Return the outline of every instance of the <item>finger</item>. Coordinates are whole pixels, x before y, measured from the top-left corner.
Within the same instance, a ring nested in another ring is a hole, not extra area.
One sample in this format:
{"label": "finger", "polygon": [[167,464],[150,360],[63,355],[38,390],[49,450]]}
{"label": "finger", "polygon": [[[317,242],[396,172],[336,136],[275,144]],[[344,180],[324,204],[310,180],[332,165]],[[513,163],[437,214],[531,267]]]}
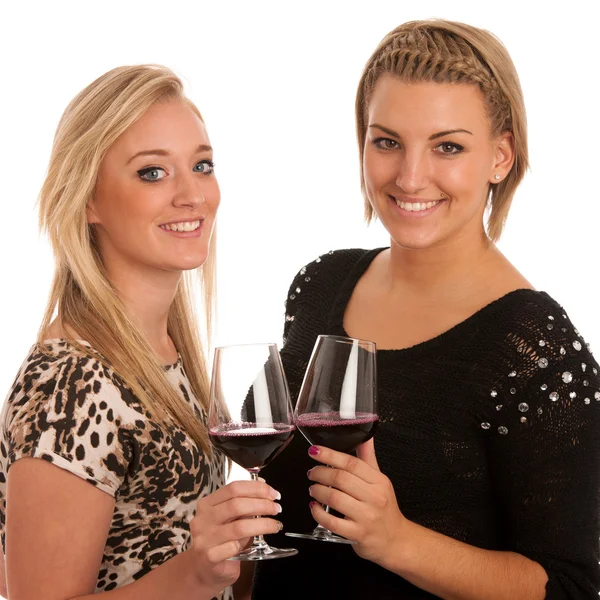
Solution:
{"label": "finger", "polygon": [[334,533],[353,541],[357,541],[357,529],[355,523],[350,520],[336,517],[330,513],[326,512],[319,503],[314,501],[310,503],[310,509],[313,517],[317,523]]}
{"label": "finger", "polygon": [[205,553],[206,559],[210,564],[215,565],[232,557],[239,553],[242,549],[241,543],[237,540],[231,540],[224,543],[209,548]]}
{"label": "finger", "polygon": [[222,487],[215,492],[199,500],[208,506],[214,506],[227,501],[235,497],[258,498],[269,498],[276,500],[281,499],[281,494],[276,490],[264,482],[256,481],[235,481]]}
{"label": "finger", "polygon": [[241,545],[242,548],[245,549],[249,547],[252,543],[253,539],[249,537],[239,540],[238,540]]}
{"label": "finger", "polygon": [[374,440],[372,437],[371,439],[357,447],[356,450],[357,457],[362,460],[370,466],[380,472],[380,470],[376,456],[374,445]]}
{"label": "finger", "polygon": [[339,490],[318,484],[315,484],[309,488],[309,493],[312,498],[320,503],[333,509],[342,514],[348,519],[357,522],[361,521],[368,506],[345,493]]}
{"label": "finger", "polygon": [[309,449],[309,455],[314,459],[322,463],[351,473],[369,483],[376,483],[380,476],[378,471],[359,458],[321,446],[311,446]]}
{"label": "finger", "polygon": [[282,508],[280,504],[268,499],[259,498],[235,497],[210,508],[210,520],[215,524],[224,524],[238,519],[259,516],[263,516],[276,515],[282,512]]}
{"label": "finger", "polygon": [[369,484],[355,475],[347,471],[323,466],[317,466],[308,471],[307,476],[310,481],[335,488],[343,492],[360,501],[367,502],[372,498],[373,494],[371,488],[371,484]]}
{"label": "finger", "polygon": [[259,518],[250,519],[241,519],[227,524],[221,528],[215,539],[216,543],[234,540],[243,541],[247,538],[252,538],[256,536],[274,534],[279,532],[283,529],[283,525],[280,521],[269,518]]}

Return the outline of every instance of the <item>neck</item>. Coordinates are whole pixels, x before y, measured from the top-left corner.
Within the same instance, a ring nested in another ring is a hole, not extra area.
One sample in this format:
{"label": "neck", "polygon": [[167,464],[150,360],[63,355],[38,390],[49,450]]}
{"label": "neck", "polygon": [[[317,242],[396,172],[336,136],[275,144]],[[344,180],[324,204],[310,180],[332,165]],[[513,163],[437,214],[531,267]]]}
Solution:
{"label": "neck", "polygon": [[387,275],[391,293],[412,294],[416,297],[452,300],[458,301],[471,295],[474,289],[486,279],[484,275],[490,264],[503,257],[486,235],[482,232],[481,236],[470,236],[470,239],[456,238],[438,246],[422,249],[409,249],[398,246],[392,239]]}
{"label": "neck", "polygon": [[156,269],[125,268],[125,265],[113,263],[107,270],[107,275],[125,306],[127,312],[130,317],[140,329],[162,362],[166,364],[172,363],[176,359],[177,351],[168,333],[168,317],[170,308],[175,296],[181,276],[180,272],[157,271]]}

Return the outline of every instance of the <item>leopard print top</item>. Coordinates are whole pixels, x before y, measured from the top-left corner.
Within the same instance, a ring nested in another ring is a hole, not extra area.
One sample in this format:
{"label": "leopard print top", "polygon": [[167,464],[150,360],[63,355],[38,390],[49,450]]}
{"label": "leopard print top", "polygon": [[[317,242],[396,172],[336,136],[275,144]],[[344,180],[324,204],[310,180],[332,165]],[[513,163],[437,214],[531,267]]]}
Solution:
{"label": "leopard print top", "polygon": [[[114,512],[97,580],[96,592],[108,591],[132,582],[187,548],[191,543],[190,525],[198,498],[210,494],[225,483],[225,463],[218,454],[210,461],[188,435],[178,425],[168,429],[155,421],[113,371],[105,366],[89,346],[89,353],[83,353],[64,340],[46,340],[43,345],[35,345],[22,366],[3,406],[0,419],[0,531],[3,550],[5,545],[6,484],[8,468],[21,457],[35,457],[44,459],[74,474],[115,498]],[[180,358],[177,363],[166,368],[168,377],[201,418],[206,420],[206,413],[193,396]],[[231,598],[230,589],[222,597]]]}

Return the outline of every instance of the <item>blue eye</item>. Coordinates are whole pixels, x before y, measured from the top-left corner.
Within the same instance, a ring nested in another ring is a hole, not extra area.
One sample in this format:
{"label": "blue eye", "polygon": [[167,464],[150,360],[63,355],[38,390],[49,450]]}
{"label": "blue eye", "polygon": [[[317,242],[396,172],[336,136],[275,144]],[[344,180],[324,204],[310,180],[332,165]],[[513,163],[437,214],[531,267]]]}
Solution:
{"label": "blue eye", "polygon": [[463,151],[464,147],[458,144],[451,142],[444,142],[440,144],[435,148],[442,154],[447,155],[454,155],[459,153]]}
{"label": "blue eye", "polygon": [[166,176],[164,169],[157,167],[147,167],[149,168],[142,169],[137,172],[139,176],[142,180],[151,182],[160,180]]}
{"label": "blue eye", "polygon": [[214,162],[211,160],[202,160],[195,164],[193,170],[195,172],[207,174],[212,174],[214,171]]}

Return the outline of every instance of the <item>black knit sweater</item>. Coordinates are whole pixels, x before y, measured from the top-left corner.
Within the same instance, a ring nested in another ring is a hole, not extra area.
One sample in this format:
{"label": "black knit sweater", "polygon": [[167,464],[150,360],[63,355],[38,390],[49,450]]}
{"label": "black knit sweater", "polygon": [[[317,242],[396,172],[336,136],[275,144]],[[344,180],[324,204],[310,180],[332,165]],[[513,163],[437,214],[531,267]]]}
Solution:
{"label": "black knit sweater", "polygon": [[[495,301],[440,336],[407,349],[377,351],[380,421],[374,443],[380,469],[392,480],[401,512],[409,519],[428,528],[480,548],[518,552],[540,563],[548,571],[547,600],[597,598],[600,587],[599,557],[600,423],[600,383],[598,364],[560,305],[545,293],[519,289]],[[279,534],[268,539],[274,546],[299,548],[298,556],[256,564],[253,593],[255,599],[417,599],[434,598],[399,576],[357,556],[350,546],[290,538]],[[294,403],[297,397],[314,343],[319,334],[346,335],[342,317],[354,287],[378,252],[355,249],[328,253],[302,269],[289,290],[282,356]],[[307,441],[298,432],[289,447],[261,472],[268,482],[282,493],[284,531],[308,532],[316,525],[309,511],[307,470],[317,464],[307,455]]]}

